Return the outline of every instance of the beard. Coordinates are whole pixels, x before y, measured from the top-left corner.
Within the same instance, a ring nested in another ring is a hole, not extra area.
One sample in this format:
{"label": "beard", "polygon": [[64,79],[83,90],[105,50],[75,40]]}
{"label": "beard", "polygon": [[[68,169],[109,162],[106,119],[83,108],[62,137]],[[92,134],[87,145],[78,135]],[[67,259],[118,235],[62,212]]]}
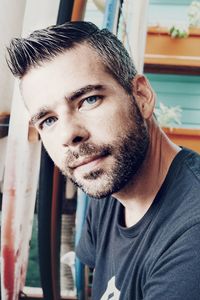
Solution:
{"label": "beard", "polygon": [[[149,143],[149,137],[146,125],[137,106],[135,104],[133,110],[133,102],[130,113],[130,120],[127,122],[129,125],[124,132],[109,144],[98,145],[87,142],[81,143],[77,152],[68,151],[66,155],[66,159],[61,169],[62,173],[70,179],[77,186],[90,196],[96,198],[103,198],[120,191],[123,188],[135,177],[146,156]],[[113,163],[101,168],[102,167],[97,168],[93,171],[86,173],[81,178],[75,177],[73,168],[68,167],[72,164],[79,158],[90,157],[88,156],[108,157],[112,157]]]}

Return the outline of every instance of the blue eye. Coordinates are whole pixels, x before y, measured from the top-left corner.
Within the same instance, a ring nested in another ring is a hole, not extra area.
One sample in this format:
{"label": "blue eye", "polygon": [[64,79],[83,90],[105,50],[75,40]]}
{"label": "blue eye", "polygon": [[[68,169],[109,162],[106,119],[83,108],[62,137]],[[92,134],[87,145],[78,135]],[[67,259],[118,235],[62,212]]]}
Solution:
{"label": "blue eye", "polygon": [[100,95],[93,95],[81,100],[79,108],[79,111],[88,111],[93,109],[97,107],[101,104],[103,99],[104,99],[104,96]]}
{"label": "blue eye", "polygon": [[43,128],[52,126],[57,120],[57,118],[55,117],[50,117],[46,119],[40,124],[40,128],[43,129]]}
{"label": "blue eye", "polygon": [[93,104],[96,103],[99,97],[97,96],[91,96],[87,98],[83,101],[86,102],[89,104]]}

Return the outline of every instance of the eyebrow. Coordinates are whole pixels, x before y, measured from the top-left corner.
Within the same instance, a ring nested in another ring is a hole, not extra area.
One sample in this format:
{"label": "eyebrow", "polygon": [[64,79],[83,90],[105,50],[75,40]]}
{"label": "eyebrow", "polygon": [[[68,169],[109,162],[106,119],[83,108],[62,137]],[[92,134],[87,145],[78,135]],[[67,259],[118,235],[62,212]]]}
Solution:
{"label": "eyebrow", "polygon": [[[73,101],[74,101],[80,97],[90,92],[95,91],[105,90],[105,86],[101,85],[87,85],[73,92],[68,96],[65,96],[66,101],[70,102]],[[46,106],[45,107],[41,107],[38,112],[33,115],[30,120],[30,124],[33,125],[39,121],[40,119],[44,117],[49,113],[50,110],[51,109]]]}
{"label": "eyebrow", "polygon": [[93,91],[105,90],[105,86],[101,85],[89,85],[85,86],[77,90],[70,95],[65,97],[66,100],[70,102],[71,101],[73,101],[82,96],[85,94],[86,94]]}
{"label": "eyebrow", "polygon": [[40,108],[38,112],[32,116],[30,120],[30,124],[34,126],[37,121],[44,117],[48,114],[49,110],[47,107],[44,107]]}

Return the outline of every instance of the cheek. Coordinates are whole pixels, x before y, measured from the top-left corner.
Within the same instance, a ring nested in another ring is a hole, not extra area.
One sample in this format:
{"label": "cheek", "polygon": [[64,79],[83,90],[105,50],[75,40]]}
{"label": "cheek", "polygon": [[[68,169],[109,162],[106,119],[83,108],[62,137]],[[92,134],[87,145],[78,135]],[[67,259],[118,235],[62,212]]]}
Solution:
{"label": "cheek", "polygon": [[132,122],[131,121],[130,114],[129,110],[123,107],[115,106],[114,108],[112,107],[111,109],[107,108],[100,112],[90,120],[90,125],[91,131],[93,136],[97,136],[97,138],[99,137],[102,141],[102,139],[109,138],[109,139],[113,137],[115,140],[115,137],[120,135],[129,127]]}

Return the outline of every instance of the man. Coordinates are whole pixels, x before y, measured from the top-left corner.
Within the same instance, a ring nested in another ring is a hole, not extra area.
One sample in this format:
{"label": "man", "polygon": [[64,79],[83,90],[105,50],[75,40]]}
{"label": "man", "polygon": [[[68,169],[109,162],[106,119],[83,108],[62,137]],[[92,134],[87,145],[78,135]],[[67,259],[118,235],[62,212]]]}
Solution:
{"label": "man", "polygon": [[30,114],[31,121],[37,129],[50,156],[63,173],[92,198],[82,236],[76,253],[84,263],[95,269],[93,283],[92,299],[153,300],[157,299],[162,300],[195,300],[200,299],[200,202],[199,190],[200,186],[200,156],[189,150],[180,148],[171,142],[159,127],[153,115],[155,96],[146,78],[138,74],[127,52],[117,38],[106,30],[99,30],[95,25],[85,22],[73,22],[33,32],[27,39],[14,39],[8,49],[10,58],[8,63],[14,75],[20,77],[20,86],[24,102]]}

